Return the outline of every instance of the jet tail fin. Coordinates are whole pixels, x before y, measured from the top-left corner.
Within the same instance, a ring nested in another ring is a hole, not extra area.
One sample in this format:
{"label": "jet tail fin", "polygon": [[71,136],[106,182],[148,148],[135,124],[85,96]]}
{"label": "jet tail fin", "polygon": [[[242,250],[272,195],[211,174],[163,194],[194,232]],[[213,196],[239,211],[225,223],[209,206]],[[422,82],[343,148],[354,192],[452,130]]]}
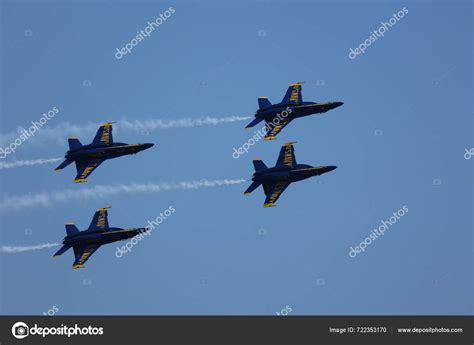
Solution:
{"label": "jet tail fin", "polygon": [[79,139],[75,138],[68,138],[68,141],[70,150],[75,150],[81,148],[83,146]]}
{"label": "jet tail fin", "polygon": [[258,99],[259,109],[264,109],[268,108],[272,106],[272,104],[268,99],[267,97],[259,97]]}
{"label": "jet tail fin", "polygon": [[253,121],[248,124],[245,128],[249,128],[253,127],[259,123],[264,119],[262,118],[255,118]]}
{"label": "jet tail fin", "polygon": [[63,245],[54,255],[55,257],[58,256],[62,255],[64,253],[69,249],[71,248],[71,245],[67,244],[68,245]]}
{"label": "jet tail fin", "polygon": [[69,165],[74,161],[72,160],[67,159],[61,163],[55,170],[59,170],[63,169]]}
{"label": "jet tail fin", "polygon": [[65,225],[66,231],[66,232],[68,236],[76,234],[80,232],[75,225],[76,224],[70,223],[69,223]]}
{"label": "jet tail fin", "polygon": [[259,187],[261,183],[257,182],[253,182],[247,189],[244,193],[244,194],[248,194],[252,193],[255,189]]}
{"label": "jet tail fin", "polygon": [[268,169],[268,168],[265,164],[261,159],[256,159],[252,161],[256,172],[263,170]]}

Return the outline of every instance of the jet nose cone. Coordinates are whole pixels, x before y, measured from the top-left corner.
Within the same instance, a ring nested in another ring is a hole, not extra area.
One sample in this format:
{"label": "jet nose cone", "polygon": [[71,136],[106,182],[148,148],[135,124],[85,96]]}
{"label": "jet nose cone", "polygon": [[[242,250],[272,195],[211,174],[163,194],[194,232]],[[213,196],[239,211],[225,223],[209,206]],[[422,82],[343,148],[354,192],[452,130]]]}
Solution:
{"label": "jet nose cone", "polygon": [[143,149],[147,149],[152,147],[155,145],[152,143],[146,143],[144,144],[143,145]]}
{"label": "jet nose cone", "polygon": [[327,169],[326,173],[327,172],[329,172],[334,170],[337,169],[337,166],[327,166],[326,170]]}
{"label": "jet nose cone", "polygon": [[345,103],[341,102],[337,101],[339,102],[333,102],[334,109],[335,108],[336,108],[343,105]]}

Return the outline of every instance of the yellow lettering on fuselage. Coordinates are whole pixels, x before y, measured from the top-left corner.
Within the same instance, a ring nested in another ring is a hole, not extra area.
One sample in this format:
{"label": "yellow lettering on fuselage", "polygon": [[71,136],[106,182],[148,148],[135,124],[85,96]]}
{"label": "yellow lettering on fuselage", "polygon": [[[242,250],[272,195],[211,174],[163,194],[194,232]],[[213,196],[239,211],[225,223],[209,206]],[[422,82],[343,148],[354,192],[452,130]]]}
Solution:
{"label": "yellow lettering on fuselage", "polygon": [[105,217],[104,215],[105,211],[102,211],[99,215],[96,225],[101,228],[103,228],[105,225]]}
{"label": "yellow lettering on fuselage", "polygon": [[297,102],[299,98],[299,92],[298,87],[294,87],[291,92],[290,100],[293,101]]}
{"label": "yellow lettering on fuselage", "polygon": [[110,130],[111,126],[109,125],[105,126],[104,125],[102,135],[100,141],[104,143],[109,143],[110,139]]}
{"label": "yellow lettering on fuselage", "polygon": [[292,167],[293,165],[292,148],[292,147],[293,146],[289,145],[285,147],[284,164],[285,165]]}

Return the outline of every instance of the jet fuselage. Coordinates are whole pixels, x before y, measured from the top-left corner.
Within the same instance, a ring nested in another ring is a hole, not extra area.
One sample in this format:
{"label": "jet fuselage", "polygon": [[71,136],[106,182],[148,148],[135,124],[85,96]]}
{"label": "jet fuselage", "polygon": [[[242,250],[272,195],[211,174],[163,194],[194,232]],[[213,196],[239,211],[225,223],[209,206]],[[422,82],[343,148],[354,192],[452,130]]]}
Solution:
{"label": "jet fuselage", "polygon": [[135,154],[139,152],[147,149],[155,145],[150,143],[140,144],[128,144],[116,142],[110,145],[101,145],[93,144],[85,145],[77,149],[67,151],[65,158],[71,160],[75,160],[83,158],[95,158],[110,159],[119,157],[124,155]]}
{"label": "jet fuselage", "polygon": [[261,183],[268,182],[274,182],[281,181],[294,182],[306,179],[310,177],[320,175],[331,171],[337,168],[336,166],[326,166],[314,167],[309,165],[303,164],[297,164],[292,168],[288,167],[284,167],[278,166],[255,172],[252,178],[252,181]]}
{"label": "jet fuselage", "polygon": [[78,245],[99,244],[101,245],[123,240],[134,237],[135,236],[146,231],[146,228],[136,228],[124,229],[113,227],[111,227],[106,231],[87,230],[79,232],[76,234],[66,236],[63,241],[63,245]]}
{"label": "jet fuselage", "polygon": [[302,117],[318,113],[323,113],[327,111],[341,106],[344,102],[327,102],[323,103],[307,102],[302,102],[298,105],[281,103],[275,104],[267,108],[257,110],[255,117],[267,119],[268,118],[273,118],[279,114],[284,119],[285,115],[284,111],[288,112],[288,117],[295,118]]}

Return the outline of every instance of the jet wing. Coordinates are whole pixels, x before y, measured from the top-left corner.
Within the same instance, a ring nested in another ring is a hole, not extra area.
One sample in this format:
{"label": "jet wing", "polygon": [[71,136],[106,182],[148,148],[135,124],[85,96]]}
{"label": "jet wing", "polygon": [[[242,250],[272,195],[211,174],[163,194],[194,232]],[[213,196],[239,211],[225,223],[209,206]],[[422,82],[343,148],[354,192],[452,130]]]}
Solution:
{"label": "jet wing", "polygon": [[108,218],[108,213],[107,211],[108,207],[106,208],[100,208],[96,211],[88,229],[89,230],[107,231],[109,229]]}
{"label": "jet wing", "polygon": [[303,101],[302,100],[301,86],[303,82],[298,82],[290,85],[281,103],[286,104],[299,104]]}
{"label": "jet wing", "polygon": [[282,181],[281,182],[273,183],[264,183],[263,185],[266,197],[264,205],[264,207],[273,207],[275,203],[284,191],[290,184],[290,182]]}
{"label": "jet wing", "polygon": [[290,123],[292,119],[289,117],[287,117],[281,121],[280,122],[279,124],[275,125],[272,122],[276,117],[275,118],[266,120],[266,133],[264,139],[267,140],[271,140],[275,139],[275,137],[284,127]]}
{"label": "jet wing", "polygon": [[103,124],[102,124],[98,130],[95,137],[93,141],[93,144],[102,144],[109,145],[113,143],[112,128],[112,122],[108,122]]}
{"label": "jet wing", "polygon": [[76,183],[80,183],[85,182],[87,177],[104,161],[104,159],[100,159],[94,158],[93,159],[87,160],[77,160],[76,162],[77,174],[74,181]]}
{"label": "jet wing", "polygon": [[290,142],[283,145],[282,145],[276,165],[278,167],[284,167],[293,168],[297,165],[296,160],[294,152],[294,148],[293,144],[296,142]]}
{"label": "jet wing", "polygon": [[82,268],[84,264],[90,257],[100,246],[100,244],[88,244],[90,245],[82,246],[73,246],[73,248],[75,255],[75,260],[72,266],[73,269]]}

